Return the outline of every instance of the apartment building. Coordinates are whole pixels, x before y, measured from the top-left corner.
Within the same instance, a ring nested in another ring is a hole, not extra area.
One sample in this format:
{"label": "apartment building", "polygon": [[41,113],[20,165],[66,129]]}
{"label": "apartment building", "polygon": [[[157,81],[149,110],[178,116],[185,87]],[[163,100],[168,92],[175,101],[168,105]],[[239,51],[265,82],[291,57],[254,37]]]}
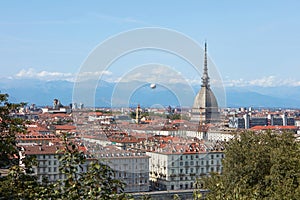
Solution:
{"label": "apartment building", "polygon": [[195,144],[186,146],[180,145],[173,146],[163,150],[159,150],[154,152],[146,152],[151,157],[149,167],[150,181],[154,189],[163,190],[171,190],[190,189],[194,188],[194,183],[196,178],[207,175],[212,172],[222,173],[222,158],[224,157],[224,153],[219,149],[208,150],[206,146],[202,145],[196,145]]}
{"label": "apartment building", "polygon": [[145,153],[134,151],[136,152],[120,149],[116,146],[109,145],[105,147],[98,143],[89,142],[85,141],[85,145],[88,146],[88,150],[91,154],[92,157],[97,159],[101,162],[109,166],[113,169],[115,178],[123,181],[127,184],[124,189],[125,192],[142,192],[149,191],[149,156]]}
{"label": "apartment building", "polygon": [[37,176],[39,182],[42,182],[43,179],[48,179],[48,181],[53,182],[62,179],[66,178],[65,177],[64,175],[60,173],[59,168],[59,163],[57,151],[58,150],[58,146],[41,145],[31,145],[29,146],[23,146],[21,147],[20,156],[21,159],[25,157],[26,156],[36,156],[37,165],[33,167],[34,174]]}

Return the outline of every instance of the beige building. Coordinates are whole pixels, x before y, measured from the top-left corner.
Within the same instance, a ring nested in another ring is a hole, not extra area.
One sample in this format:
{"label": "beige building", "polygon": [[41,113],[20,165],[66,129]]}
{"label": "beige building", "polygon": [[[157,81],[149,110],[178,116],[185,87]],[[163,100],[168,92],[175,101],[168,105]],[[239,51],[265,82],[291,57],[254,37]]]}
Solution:
{"label": "beige building", "polygon": [[126,185],[124,189],[125,192],[144,192],[149,191],[149,156],[144,153],[128,151],[120,149],[115,146],[103,146],[99,144],[90,142],[84,142],[89,148],[89,152],[93,152],[91,155],[95,158],[100,160],[103,163],[109,166],[113,169],[115,178],[123,181]]}
{"label": "beige building", "polygon": [[202,79],[201,89],[200,90],[196,96],[194,100],[194,103],[192,108],[191,117],[191,121],[199,123],[201,125],[207,124],[213,122],[218,121],[219,117],[218,105],[217,100],[213,92],[210,87],[209,80],[207,61],[207,46],[205,42],[205,44],[204,67]]}
{"label": "beige building", "polygon": [[[194,183],[197,177],[208,175],[211,172],[215,172],[222,173],[222,165],[221,161],[225,154],[221,150],[217,150],[211,151],[207,150],[207,148],[205,152],[205,146],[188,146],[189,150],[185,149],[177,145],[176,147],[172,147],[173,150],[169,151],[164,151],[146,152],[150,156],[149,171],[150,177],[150,181],[155,189],[162,190],[173,190],[190,189],[194,188]],[[181,148],[177,150],[176,148]]]}
{"label": "beige building", "polygon": [[55,146],[43,145],[32,145],[28,146],[22,146],[20,152],[21,156],[21,160],[25,156],[36,156],[37,165],[33,167],[34,173],[37,177],[39,182],[41,182],[45,178],[49,180],[47,181],[53,182],[62,179],[66,178],[65,177],[64,175],[60,173],[59,169],[59,165],[58,154],[56,153],[58,149],[59,148]]}

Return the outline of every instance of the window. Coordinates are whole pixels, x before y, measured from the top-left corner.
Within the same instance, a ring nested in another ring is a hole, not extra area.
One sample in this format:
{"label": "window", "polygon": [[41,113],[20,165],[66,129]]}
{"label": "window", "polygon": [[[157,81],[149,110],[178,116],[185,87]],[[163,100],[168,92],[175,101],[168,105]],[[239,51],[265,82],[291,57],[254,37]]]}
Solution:
{"label": "window", "polygon": [[55,172],[57,172],[57,167],[54,167],[53,170]]}
{"label": "window", "polygon": [[214,164],[214,160],[211,160],[211,164],[213,165]]}
{"label": "window", "polygon": [[174,185],[171,185],[171,190],[174,190]]}
{"label": "window", "polygon": [[171,169],[172,174],[176,173],[175,172],[175,170],[173,169]]}
{"label": "window", "polygon": [[171,165],[174,166],[174,162],[173,161]]}
{"label": "window", "polygon": [[214,159],[214,155],[211,155],[211,159]]}
{"label": "window", "polygon": [[196,155],[196,158],[198,158],[198,155]]}
{"label": "window", "polygon": [[180,169],[180,173],[183,173],[183,169]]}
{"label": "window", "polygon": [[191,160],[193,160],[193,155],[191,155]]}
{"label": "window", "polygon": [[180,166],[183,166],[183,162],[180,162]]}
{"label": "window", "polygon": [[194,162],[192,161],[190,161],[190,165],[194,165]]}
{"label": "window", "polygon": [[185,164],[185,166],[188,166],[188,161],[186,161]]}
{"label": "window", "polygon": [[182,160],[182,156],[180,156],[180,160]]}

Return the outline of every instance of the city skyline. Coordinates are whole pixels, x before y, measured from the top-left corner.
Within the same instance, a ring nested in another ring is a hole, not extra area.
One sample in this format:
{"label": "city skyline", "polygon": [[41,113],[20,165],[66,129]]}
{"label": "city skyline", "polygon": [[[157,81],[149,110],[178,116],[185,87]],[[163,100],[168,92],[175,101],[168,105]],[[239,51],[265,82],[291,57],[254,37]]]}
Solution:
{"label": "city skyline", "polygon": [[[223,79],[225,86],[261,86],[268,87],[285,85],[290,86],[300,86],[300,80],[297,76],[300,64],[297,58],[297,52],[300,42],[298,37],[300,31],[298,10],[300,3],[296,1],[292,1],[288,4],[282,1],[252,1],[247,3],[235,1],[221,1],[207,2],[201,1],[179,2],[167,1],[163,2],[143,3],[133,1],[129,4],[124,2],[93,2],[89,4],[78,2],[41,3],[37,1],[22,3],[16,2],[2,2],[0,18],[1,29],[0,40],[2,56],[0,67],[2,71],[2,78],[6,77],[14,79],[32,78],[46,80],[73,80],[81,65],[93,49],[108,38],[119,33],[133,29],[147,27],[158,27],[171,29],[182,33],[193,39],[202,46],[207,39],[209,47],[208,53],[210,58],[216,66]],[[144,52],[139,55],[131,55],[123,61],[130,64],[141,55],[148,55],[147,62],[153,57],[163,60],[170,66],[183,64],[178,59],[159,52]],[[109,80],[116,81],[123,74],[118,74],[118,70],[124,64],[119,62],[119,66],[112,67],[111,71],[105,72]],[[192,72],[187,72],[187,79],[192,83],[198,83],[199,77],[193,76]]]}
{"label": "city skyline", "polygon": [[238,197],[244,199],[297,199],[300,195],[300,77],[300,60],[298,60],[300,24],[300,1],[292,0],[286,2],[278,0],[254,1],[223,0],[208,1],[200,0],[182,1],[178,0],[154,1],[96,1],[45,1],[31,0],[25,1],[1,1],[0,12],[0,110],[0,147],[0,199],[211,199],[233,199]]}

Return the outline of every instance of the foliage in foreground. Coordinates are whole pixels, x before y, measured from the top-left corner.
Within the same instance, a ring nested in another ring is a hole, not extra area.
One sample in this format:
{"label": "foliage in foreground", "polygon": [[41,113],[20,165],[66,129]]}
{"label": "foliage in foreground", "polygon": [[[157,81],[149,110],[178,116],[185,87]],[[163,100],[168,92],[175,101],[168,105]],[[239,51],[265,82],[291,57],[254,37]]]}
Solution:
{"label": "foliage in foreground", "polygon": [[[8,176],[4,177],[0,180],[0,199],[70,199],[74,200],[81,199],[127,199],[127,196],[123,192],[124,184],[119,180],[113,179],[113,170],[108,166],[103,164],[99,161],[95,160],[87,164],[86,158],[83,153],[78,151],[77,147],[71,143],[66,143],[65,149],[60,159],[60,172],[66,176],[66,178],[53,183],[51,183],[45,180],[40,184],[36,179],[36,177],[26,173],[22,168],[16,165],[11,167]],[[87,171],[82,171],[86,168],[87,166]]]}
{"label": "foliage in foreground", "polygon": [[13,164],[18,164],[18,151],[16,147],[16,133],[23,133],[25,132],[25,128],[22,123],[22,120],[17,118],[13,118],[9,115],[11,111],[14,111],[25,105],[24,103],[17,104],[11,103],[8,100],[8,95],[6,94],[0,94],[0,151],[0,168],[7,167]]}
{"label": "foliage in foreground", "polygon": [[240,138],[237,138],[229,142],[226,147],[225,158],[223,161],[223,175],[214,174],[201,180],[205,188],[210,191],[207,196],[207,199],[248,199],[300,199],[300,152],[299,143],[295,139],[292,133],[283,133],[279,134],[270,132],[257,134],[252,132],[245,132],[240,134]]}
{"label": "foliage in foreground", "polygon": [[16,133],[25,133],[26,131],[23,121],[19,119],[10,117],[9,113],[25,105],[23,104],[14,104],[8,103],[8,94],[0,94],[0,168],[5,168],[10,167],[8,175],[0,178],[0,199],[62,199],[113,199],[129,199],[123,192],[124,186],[123,181],[113,179],[113,170],[108,166],[96,160],[88,163],[84,154],[78,151],[77,146],[64,137],[64,150],[58,153],[61,155],[60,162],[60,172],[66,176],[66,179],[51,183],[46,179],[40,184],[32,173],[31,167],[36,164],[35,159],[31,157],[27,157],[23,162],[27,164],[25,168],[19,166],[19,159],[16,138]]}

